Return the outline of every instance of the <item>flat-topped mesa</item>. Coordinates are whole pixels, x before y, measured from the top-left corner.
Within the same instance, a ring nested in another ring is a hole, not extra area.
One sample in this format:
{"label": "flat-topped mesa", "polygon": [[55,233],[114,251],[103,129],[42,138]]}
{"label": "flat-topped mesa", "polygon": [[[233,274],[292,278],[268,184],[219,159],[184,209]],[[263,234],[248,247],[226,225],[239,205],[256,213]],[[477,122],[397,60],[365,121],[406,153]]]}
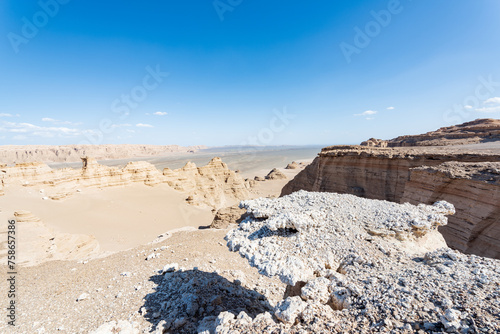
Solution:
{"label": "flat-topped mesa", "polygon": [[188,162],[184,167],[173,170],[166,168],[163,170],[163,174],[168,184],[175,189],[187,193],[190,203],[194,204],[211,206],[217,209],[223,207],[230,206],[249,196],[248,187],[243,178],[237,173],[229,169],[227,165],[219,157],[215,157],[206,165],[202,167],[197,167],[193,162]]}
{"label": "flat-topped mesa", "polygon": [[205,146],[196,146],[184,147],[177,145],[145,145],[120,144],[116,145],[63,145],[59,146],[39,145],[6,145],[0,146],[0,160],[5,163],[11,164],[27,162],[41,161],[46,163],[53,162],[78,162],[82,156],[92,156],[99,160],[118,159],[123,159],[150,156],[158,156],[176,152],[180,152],[191,153],[207,147]]}
{"label": "flat-topped mesa", "polygon": [[446,224],[446,215],[453,213],[453,205],[443,201],[431,206],[392,203],[385,201],[365,199],[351,195],[300,191],[278,199],[260,199],[244,201],[240,205],[247,209],[248,217],[226,235],[230,251],[237,251],[264,275],[277,276],[288,285],[283,300],[274,307],[274,319],[268,316],[265,324],[256,320],[242,323],[226,312],[219,314],[216,333],[245,332],[319,333],[328,332],[366,333],[376,328],[395,332],[415,332],[423,328],[439,331],[471,333],[471,326],[499,331],[498,314],[500,307],[494,298],[483,298],[488,295],[497,296],[500,276],[500,261],[462,254],[447,247],[436,227]]}

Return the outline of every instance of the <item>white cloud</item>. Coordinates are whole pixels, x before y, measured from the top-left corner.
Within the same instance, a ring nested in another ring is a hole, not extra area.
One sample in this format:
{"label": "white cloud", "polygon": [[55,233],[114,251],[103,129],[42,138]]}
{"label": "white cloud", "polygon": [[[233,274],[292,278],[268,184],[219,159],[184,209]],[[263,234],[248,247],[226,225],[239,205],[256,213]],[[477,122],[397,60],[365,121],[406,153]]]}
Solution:
{"label": "white cloud", "polygon": [[491,104],[496,105],[496,104],[500,105],[500,97],[492,97],[494,98],[490,98],[483,102],[485,103],[482,104],[489,105]]}
{"label": "white cloud", "polygon": [[493,107],[485,107],[476,109],[477,112],[486,113],[493,113],[500,112],[500,106],[497,106]]}
{"label": "white cloud", "polygon": [[0,117],[13,117],[13,115],[8,113],[0,113]]}
{"label": "white cloud", "polygon": [[467,109],[473,109],[473,106],[469,105],[465,105],[464,108]]}
{"label": "white cloud", "polygon": [[[48,138],[55,137],[73,137],[81,135],[86,132],[75,128],[61,127],[45,127],[36,125],[29,123],[25,123],[7,122],[5,121],[0,123],[0,131],[22,134],[26,137],[27,136],[31,136]],[[17,140],[22,137],[17,136]]]}
{"label": "white cloud", "polygon": [[157,111],[159,112],[155,112],[154,115],[160,116],[164,116],[168,114],[167,112],[163,112]]}
{"label": "white cloud", "polygon": [[387,110],[394,110],[395,108],[391,106],[392,107],[388,107]]}
{"label": "white cloud", "polygon": [[494,98],[490,98],[483,102],[483,107],[474,109],[476,112],[485,113],[495,113],[500,112],[500,97],[492,97]]}
{"label": "white cloud", "polygon": [[114,128],[128,127],[130,127],[133,125],[129,124],[125,123],[126,124],[113,124],[112,123],[111,128],[115,129]]}
{"label": "white cloud", "polygon": [[138,123],[137,125],[136,123],[136,127],[142,127],[153,128],[153,126],[149,124]]}
{"label": "white cloud", "polygon": [[359,114],[355,114],[355,116],[367,116],[374,115],[378,113],[377,111],[369,110],[368,110],[364,112]]}
{"label": "white cloud", "polygon": [[58,120],[53,118],[45,117],[41,119],[44,122],[49,122],[58,125],[74,125],[72,126],[80,125],[83,123],[79,122],[74,123],[76,122]]}

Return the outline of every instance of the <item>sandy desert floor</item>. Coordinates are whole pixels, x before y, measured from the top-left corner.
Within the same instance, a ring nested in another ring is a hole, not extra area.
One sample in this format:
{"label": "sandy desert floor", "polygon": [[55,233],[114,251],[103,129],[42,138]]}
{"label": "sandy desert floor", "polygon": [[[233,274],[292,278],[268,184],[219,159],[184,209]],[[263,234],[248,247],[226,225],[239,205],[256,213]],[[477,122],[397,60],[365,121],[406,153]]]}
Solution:
{"label": "sandy desert floor", "polygon": [[[140,184],[105,188],[86,188],[61,201],[44,200],[40,199],[51,189],[10,185],[5,196],[0,197],[0,228],[2,240],[2,273],[7,272],[4,243],[6,239],[7,221],[12,218],[15,211],[28,210],[42,222],[18,222],[17,227],[19,263],[23,263],[18,272],[18,325],[13,332],[2,317],[0,321],[0,332],[27,333],[86,333],[111,320],[131,320],[141,324],[141,328],[154,327],[155,321],[150,315],[141,311],[146,295],[155,293],[155,281],[159,271],[166,263],[175,262],[187,269],[198,268],[207,273],[216,271],[214,275],[222,277],[232,282],[245,276],[241,289],[261,289],[270,300],[282,298],[284,286],[277,280],[263,277],[237,254],[228,251],[224,239],[227,230],[200,229],[211,224],[214,214],[210,207],[197,207],[186,203],[184,194],[162,184],[152,187]],[[283,186],[302,169],[280,169],[288,179],[259,181],[251,190],[251,197],[278,196]],[[51,245],[40,243],[41,236],[54,235],[57,242]],[[261,168],[254,175],[265,176],[271,169]],[[85,293],[90,296],[85,300],[77,301],[78,297]],[[2,280],[0,289],[7,290],[6,281]],[[92,247],[96,242],[100,245],[97,252]],[[146,260],[150,254],[156,254],[152,259]],[[313,159],[303,159],[298,161],[309,162]],[[40,253],[51,251],[50,255]]]}

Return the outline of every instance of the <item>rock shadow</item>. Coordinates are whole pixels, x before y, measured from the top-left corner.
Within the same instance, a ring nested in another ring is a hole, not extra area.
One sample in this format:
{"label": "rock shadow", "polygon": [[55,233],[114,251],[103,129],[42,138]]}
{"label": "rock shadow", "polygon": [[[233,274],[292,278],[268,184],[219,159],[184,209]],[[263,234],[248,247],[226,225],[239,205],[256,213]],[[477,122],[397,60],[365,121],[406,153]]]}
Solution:
{"label": "rock shadow", "polygon": [[275,236],[284,237],[290,237],[295,235],[299,232],[295,229],[287,228],[280,228],[276,230],[272,230],[267,227],[268,226],[263,226],[263,227],[256,231],[252,233],[248,236],[248,239],[252,241],[258,239]]}
{"label": "rock shadow", "polygon": [[156,284],[155,292],[146,295],[144,304],[141,308],[142,312],[146,312],[144,316],[152,325],[154,331],[161,328],[166,332],[179,333],[198,333],[197,329],[200,325],[207,329],[214,326],[216,317],[222,312],[227,311],[237,316],[242,310],[252,318],[259,314],[273,309],[266,297],[257,292],[241,286],[240,281],[232,282],[217,274],[198,270],[188,270],[186,271],[179,271],[152,276],[150,280]]}

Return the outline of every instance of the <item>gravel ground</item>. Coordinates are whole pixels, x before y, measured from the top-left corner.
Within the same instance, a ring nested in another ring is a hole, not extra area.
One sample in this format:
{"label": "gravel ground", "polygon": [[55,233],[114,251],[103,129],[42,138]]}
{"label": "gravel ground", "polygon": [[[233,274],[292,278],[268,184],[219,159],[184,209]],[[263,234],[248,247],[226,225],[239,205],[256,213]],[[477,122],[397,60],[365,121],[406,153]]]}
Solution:
{"label": "gravel ground", "polygon": [[[89,333],[104,323],[122,320],[133,323],[144,333],[154,330],[161,318],[152,318],[153,309],[149,310],[160,299],[167,300],[166,296],[159,295],[157,289],[162,283],[159,275],[166,264],[178,263],[179,267],[186,269],[187,276],[193,276],[192,268],[197,267],[204,276],[214,280],[226,280],[229,286],[237,287],[242,291],[256,290],[270,302],[275,304],[282,297],[285,286],[278,280],[263,277],[242,258],[237,254],[228,251],[224,239],[227,230],[198,230],[196,231],[174,233],[170,238],[162,242],[143,246],[106,257],[85,262],[63,261],[48,262],[38,266],[19,269],[17,277],[17,320],[15,328],[8,326],[3,315],[0,324],[0,333]],[[231,310],[231,306],[221,302],[221,306],[212,310],[214,317],[224,310]],[[6,279],[0,281],[0,291],[7,291]],[[7,273],[7,266],[1,266],[0,271]],[[6,307],[7,300],[2,298],[2,308]],[[222,299],[228,297],[222,293]]]}

